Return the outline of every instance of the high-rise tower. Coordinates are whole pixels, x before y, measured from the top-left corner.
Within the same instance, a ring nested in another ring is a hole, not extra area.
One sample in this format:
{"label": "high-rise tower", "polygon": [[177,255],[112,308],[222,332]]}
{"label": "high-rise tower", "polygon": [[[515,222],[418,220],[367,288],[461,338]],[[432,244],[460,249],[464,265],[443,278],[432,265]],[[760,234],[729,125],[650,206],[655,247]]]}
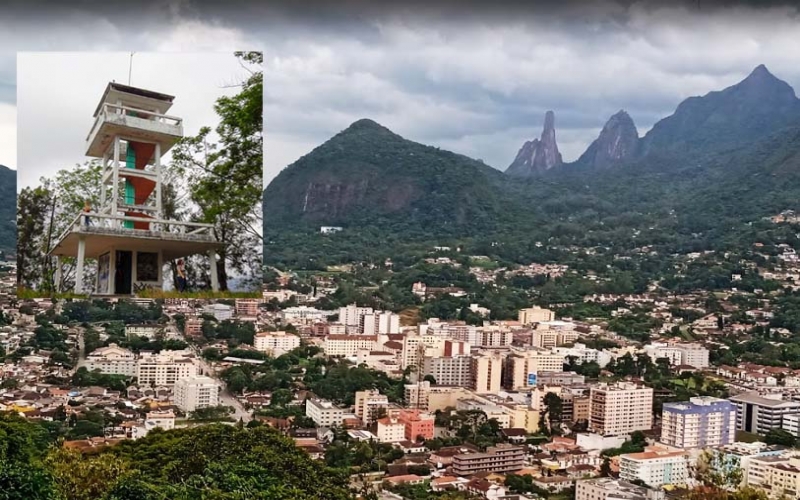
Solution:
{"label": "high-rise tower", "polygon": [[[78,214],[74,222],[59,239],[50,254],[57,257],[73,257],[77,258],[75,292],[83,293],[84,262],[86,258],[97,259],[97,274],[94,290],[99,295],[128,295],[149,288],[162,288],[162,267],[168,261],[196,254],[206,254],[210,260],[210,278],[212,290],[218,290],[216,254],[222,244],[213,237],[213,225],[164,219],[162,208],[162,157],[183,135],[182,118],[166,115],[174,100],[174,96],[115,83],[109,83],[94,113],[95,122],[87,138],[86,155],[100,160],[102,169],[100,206]],[[57,275],[61,270],[60,264],[55,266]]]}

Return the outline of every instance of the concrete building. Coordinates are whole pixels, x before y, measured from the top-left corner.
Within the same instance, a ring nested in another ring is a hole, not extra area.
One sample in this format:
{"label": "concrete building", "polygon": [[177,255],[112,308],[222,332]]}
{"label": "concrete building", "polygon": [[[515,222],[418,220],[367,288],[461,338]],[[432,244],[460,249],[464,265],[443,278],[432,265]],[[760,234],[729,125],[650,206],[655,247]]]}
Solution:
{"label": "concrete building", "polygon": [[690,478],[687,453],[683,451],[670,451],[663,450],[645,451],[640,453],[624,454],[620,456],[620,479],[627,481],[634,481],[639,480],[652,487],[660,487],[666,485],[682,486],[688,483]]}
{"label": "concrete building", "polygon": [[235,309],[237,316],[246,317],[257,317],[259,312],[259,306],[263,301],[262,299],[252,298],[240,298],[235,300]]}
{"label": "concrete building", "polygon": [[202,335],[202,331],[203,319],[199,318],[186,318],[184,330],[184,334],[189,337],[198,336]]}
{"label": "concrete building", "polygon": [[548,385],[557,385],[561,386],[578,385],[585,383],[585,376],[573,372],[553,371],[543,371],[539,370],[537,373],[537,384]]}
{"label": "concrete building", "polygon": [[379,442],[386,443],[395,443],[406,440],[405,435],[405,424],[395,417],[385,417],[377,420],[376,429],[376,435]]}
{"label": "concrete building", "polygon": [[549,349],[566,344],[573,343],[580,338],[580,333],[575,330],[575,324],[570,322],[558,321],[547,321],[538,324],[531,334],[531,346],[536,347]]}
{"label": "concrete building", "polygon": [[422,377],[430,375],[434,378],[436,385],[465,387],[470,386],[472,378],[472,370],[473,360],[471,356],[455,356],[449,357],[439,356],[437,357],[424,357],[422,363]]}
{"label": "concrete building", "polygon": [[493,447],[488,447],[485,453],[472,453],[460,454],[453,456],[453,473],[459,476],[466,476],[475,474],[481,472],[496,472],[501,473],[514,472],[523,468],[525,464],[525,457],[526,453],[524,447],[505,444],[500,444]]}
{"label": "concrete building", "polygon": [[681,365],[688,365],[700,369],[707,368],[710,366],[709,357],[709,350],[701,345],[697,344],[680,344],[681,354]]}
{"label": "concrete building", "polygon": [[234,308],[226,304],[219,303],[205,304],[203,308],[203,313],[214,317],[218,321],[231,320],[234,316]]}
{"label": "concrete building", "polygon": [[710,397],[695,397],[686,402],[663,403],[661,442],[667,445],[685,449],[723,446],[731,443],[735,440],[736,420],[736,406],[728,400]]}
{"label": "concrete building", "polygon": [[300,346],[300,338],[296,335],[282,331],[274,332],[260,332],[255,335],[254,340],[254,346],[256,350],[267,353],[274,357],[277,357],[290,351]]}
{"label": "concrete building", "polygon": [[671,366],[687,365],[700,369],[709,367],[709,350],[699,344],[656,343],[652,343],[644,347],[645,351],[655,363],[658,358],[664,358],[668,359]]}
{"label": "concrete building", "polygon": [[374,335],[329,335],[324,338],[322,345],[325,356],[338,357],[352,357],[357,356],[359,349],[375,350],[378,337]]}
{"label": "concrete building", "polygon": [[105,374],[113,374],[129,376],[135,376],[137,363],[135,354],[131,351],[120,347],[112,342],[109,346],[96,349],[86,356],[86,368],[90,371],[99,370]]}
{"label": "concrete building", "polygon": [[621,382],[614,385],[602,384],[590,389],[590,407],[589,430],[605,436],[626,434],[638,430],[648,430],[652,428],[653,418],[653,389],[631,383]]}
{"label": "concrete building", "polygon": [[434,436],[434,428],[435,418],[432,414],[418,410],[401,410],[398,416],[398,420],[404,424],[404,436],[406,440],[413,442],[418,442],[420,437],[424,440],[432,439]]}
{"label": "concrete building", "polygon": [[283,309],[280,314],[282,322],[285,324],[292,323],[304,323],[321,321],[325,321],[331,313],[328,311],[321,310],[308,306],[302,305]]}
{"label": "concrete building", "polygon": [[538,383],[537,379],[539,372],[562,372],[564,368],[564,356],[560,354],[555,354],[547,350],[536,348],[523,350],[515,349],[506,357],[505,363],[506,367],[504,385],[507,389],[514,390],[525,389],[534,386]]}
{"label": "concrete building", "polygon": [[306,416],[312,419],[318,427],[323,427],[340,426],[346,411],[342,408],[337,406],[330,401],[319,399],[311,399],[306,401]]}
{"label": "concrete building", "polygon": [[137,363],[136,376],[140,385],[163,386],[171,386],[180,379],[198,376],[198,370],[195,356],[190,350],[175,351],[165,350],[158,353],[142,352]]}
{"label": "concrete building", "polygon": [[730,398],[730,401],[736,405],[736,429],[744,431],[763,435],[767,434],[769,430],[782,428],[783,416],[800,413],[800,402],[794,401],[784,401],[781,394],[760,395],[756,392],[748,392]]}
{"label": "concrete building", "polygon": [[364,424],[368,425],[374,422],[383,410],[384,414],[389,405],[388,397],[380,393],[376,388],[372,390],[358,391],[355,394],[355,399],[354,412],[357,417],[361,419]]}
{"label": "concrete building", "polygon": [[472,357],[470,387],[478,393],[496,393],[500,391],[502,378],[503,355],[499,353],[482,353]]}
{"label": "concrete building", "polygon": [[795,499],[800,498],[800,458],[788,455],[751,457],[744,468],[744,483],[748,486],[768,492],[771,498],[786,498]]}
{"label": "concrete building", "polygon": [[447,386],[433,386],[427,381],[422,381],[418,383],[405,385],[405,400],[409,408],[417,408],[424,411],[434,412],[438,410],[444,411],[447,407],[455,407],[459,399],[463,398],[470,397],[473,393],[464,387]]}
{"label": "concrete building", "polygon": [[369,314],[373,314],[374,310],[370,307],[359,307],[355,304],[351,304],[347,306],[339,308],[339,314],[338,319],[339,323],[349,326],[360,327],[363,323],[363,316]]}
{"label": "concrete building", "polygon": [[219,396],[220,388],[215,379],[205,376],[194,376],[177,380],[174,386],[174,403],[184,412],[192,412],[200,408],[214,407],[220,405]]}
{"label": "concrete building", "polygon": [[541,322],[552,321],[555,319],[555,313],[550,310],[535,306],[530,308],[522,309],[519,311],[518,316],[519,323],[523,325],[528,325]]}
{"label": "concrete building", "polygon": [[157,324],[129,324],[125,326],[125,333],[127,337],[145,337],[152,340],[158,334],[164,330],[164,326]]}
{"label": "concrete building", "polygon": [[656,490],[640,486],[624,481],[608,477],[598,478],[581,480],[576,482],[576,493],[575,500],[665,500],[665,492],[662,490]]}
{"label": "concrete building", "polygon": [[363,327],[361,331],[365,335],[395,334],[400,333],[400,318],[398,314],[387,312],[376,312],[363,315],[362,323]]}

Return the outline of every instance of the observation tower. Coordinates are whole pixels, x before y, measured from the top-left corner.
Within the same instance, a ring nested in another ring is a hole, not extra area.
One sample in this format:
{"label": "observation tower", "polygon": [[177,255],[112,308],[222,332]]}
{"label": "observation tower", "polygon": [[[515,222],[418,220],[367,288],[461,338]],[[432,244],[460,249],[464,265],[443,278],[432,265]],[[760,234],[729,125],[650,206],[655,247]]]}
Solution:
{"label": "observation tower", "polygon": [[166,262],[196,254],[207,255],[210,262],[210,278],[212,290],[219,291],[216,261],[218,249],[223,245],[213,236],[213,225],[164,219],[162,211],[162,157],[183,135],[182,118],[166,115],[173,103],[174,96],[112,82],[108,84],[94,113],[94,124],[87,137],[86,156],[100,160],[102,173],[100,206],[77,214],[74,221],[58,239],[50,254],[56,257],[56,283],[60,283],[61,257],[76,257],[75,293],[87,293],[83,286],[85,258],[97,259],[97,271],[94,290],[96,295],[133,295],[147,288],[163,288],[162,268]]}

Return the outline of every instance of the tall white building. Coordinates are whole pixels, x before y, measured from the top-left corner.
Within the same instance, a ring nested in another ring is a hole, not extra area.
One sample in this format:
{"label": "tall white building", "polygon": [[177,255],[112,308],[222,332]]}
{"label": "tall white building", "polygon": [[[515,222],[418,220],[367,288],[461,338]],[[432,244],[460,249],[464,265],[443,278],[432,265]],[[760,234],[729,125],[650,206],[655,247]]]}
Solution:
{"label": "tall white building", "polygon": [[380,393],[377,389],[372,390],[358,391],[355,394],[354,414],[362,420],[366,426],[375,421],[380,413],[381,409],[387,409],[389,405],[388,397]]}
{"label": "tall white building", "polygon": [[164,386],[174,385],[177,380],[198,375],[198,371],[194,354],[188,350],[172,351],[166,350],[156,354],[142,352],[137,363],[136,376],[140,385]]}
{"label": "tall white building", "polygon": [[185,412],[192,412],[200,408],[214,407],[219,405],[219,394],[220,388],[217,382],[213,378],[205,376],[190,376],[192,377],[182,378],[176,381],[174,387],[174,401],[176,405]]}
{"label": "tall white building", "polygon": [[371,350],[375,350],[377,343],[377,336],[373,335],[327,335],[322,344],[323,350],[326,356],[339,357],[353,357],[357,356],[358,351],[362,349]]}
{"label": "tall white building", "polygon": [[735,440],[736,422],[736,406],[728,400],[710,397],[695,397],[686,402],[663,403],[661,442],[668,445],[685,449],[723,446],[731,443]]}
{"label": "tall white building", "polygon": [[340,426],[342,422],[345,412],[343,408],[337,406],[330,401],[319,399],[311,399],[306,401],[306,416],[312,419],[318,427],[323,427]]}
{"label": "tall white building", "polygon": [[614,385],[601,384],[590,389],[590,409],[589,430],[605,436],[619,436],[638,430],[642,431],[651,429],[653,421],[653,389],[649,387],[639,386],[633,383],[619,382]]}
{"label": "tall white building", "polygon": [[536,379],[539,372],[559,372],[563,371],[565,356],[561,354],[542,349],[534,348],[535,349],[520,350],[514,349],[507,357],[505,363],[506,367],[504,384],[506,388],[513,390],[526,388],[537,385]]}
{"label": "tall white building", "polygon": [[86,356],[86,368],[90,371],[99,370],[105,374],[115,374],[129,376],[136,376],[136,354],[113,343],[108,346],[96,349]]}
{"label": "tall white building", "polygon": [[324,321],[332,312],[317,309],[309,306],[302,305],[300,306],[290,307],[286,308],[281,311],[281,318],[284,323],[297,322],[305,322]]}
{"label": "tall white building", "polygon": [[208,304],[203,307],[203,313],[213,316],[217,321],[221,321],[228,320],[232,319],[234,314],[234,308],[226,304],[218,303],[211,303],[213,304]]}
{"label": "tall white building", "polygon": [[550,310],[535,306],[530,308],[521,309],[518,314],[518,320],[522,325],[526,325],[548,321],[553,321],[555,318],[555,313]]}
{"label": "tall white building", "polygon": [[773,429],[780,429],[783,425],[783,416],[800,413],[800,402],[783,400],[781,394],[760,395],[756,392],[741,393],[729,399],[737,406],[736,428],[746,432],[764,435]]}
{"label": "tall white building", "polygon": [[373,313],[373,309],[370,307],[359,307],[355,304],[351,304],[347,306],[339,308],[339,323],[349,326],[360,326],[362,323],[362,319],[364,315]]}
{"label": "tall white building", "polygon": [[255,335],[254,340],[254,347],[259,351],[267,353],[274,357],[278,357],[300,346],[300,338],[296,335],[282,331],[274,332],[260,332]]}
{"label": "tall white building", "polygon": [[363,317],[363,326],[362,333],[367,335],[390,334],[400,333],[400,318],[398,314],[387,312],[374,312],[376,313],[366,314]]}
{"label": "tall white building", "polygon": [[650,486],[655,488],[667,485],[686,485],[690,479],[687,453],[683,451],[648,451],[637,453],[620,455],[620,479],[627,481],[641,481]]}

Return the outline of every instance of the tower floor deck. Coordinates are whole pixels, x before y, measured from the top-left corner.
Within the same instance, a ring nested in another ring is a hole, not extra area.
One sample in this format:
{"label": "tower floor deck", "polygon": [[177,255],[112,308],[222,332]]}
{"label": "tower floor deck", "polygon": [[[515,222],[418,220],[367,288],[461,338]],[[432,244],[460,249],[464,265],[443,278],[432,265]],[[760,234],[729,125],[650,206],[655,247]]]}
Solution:
{"label": "tower floor deck", "polygon": [[85,239],[85,258],[96,258],[108,251],[113,246],[153,252],[161,251],[165,261],[196,254],[204,253],[221,248],[224,244],[217,241],[210,235],[120,228],[114,228],[90,226],[74,228],[62,238],[49,254],[58,256],[77,257],[79,240],[82,235]]}

